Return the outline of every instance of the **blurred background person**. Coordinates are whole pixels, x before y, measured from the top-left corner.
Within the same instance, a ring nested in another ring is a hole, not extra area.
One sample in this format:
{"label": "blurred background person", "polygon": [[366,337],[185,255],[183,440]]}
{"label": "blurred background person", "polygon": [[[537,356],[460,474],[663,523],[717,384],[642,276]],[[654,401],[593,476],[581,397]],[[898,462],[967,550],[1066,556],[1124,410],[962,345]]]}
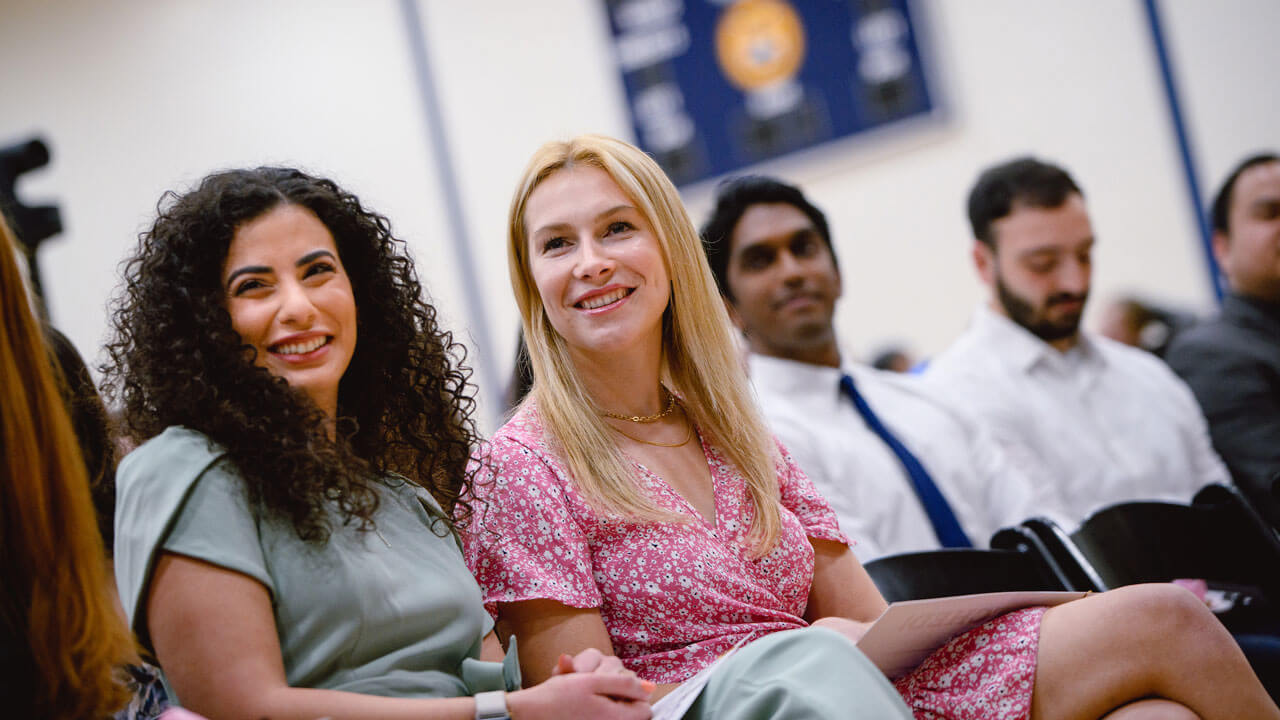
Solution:
{"label": "blurred background person", "polygon": [[1196,321],[1193,315],[1161,306],[1130,295],[1121,295],[1108,302],[1102,309],[1096,330],[1099,335],[1133,347],[1140,348],[1162,357],[1177,333],[1187,328]]}
{"label": "blurred background person", "polygon": [[1171,366],[1190,386],[1206,416],[1214,444],[1246,494],[1280,527],[1280,495],[1273,483],[1280,478],[1280,156],[1264,152],[1243,160],[1227,177],[1212,203],[1213,251],[1229,287],[1218,316],[1177,336],[1166,357]]}
{"label": "blurred background person", "polygon": [[909,373],[916,364],[912,354],[904,345],[890,344],[882,347],[871,354],[870,366],[877,369],[900,373]]}
{"label": "blurred background person", "polygon": [[79,445],[64,404],[42,328],[32,311],[18,267],[16,244],[6,223],[0,218],[0,419],[0,574],[0,708],[12,717],[68,718],[106,718],[121,710],[131,696],[121,666],[139,662],[131,635],[113,603],[104,551]]}

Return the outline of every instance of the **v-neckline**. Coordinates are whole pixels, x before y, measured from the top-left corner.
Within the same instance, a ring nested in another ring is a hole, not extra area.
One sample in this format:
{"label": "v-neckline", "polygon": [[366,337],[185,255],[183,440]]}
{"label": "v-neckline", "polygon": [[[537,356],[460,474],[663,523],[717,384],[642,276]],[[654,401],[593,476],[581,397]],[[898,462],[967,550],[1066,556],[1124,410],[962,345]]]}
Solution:
{"label": "v-neckline", "polygon": [[721,508],[719,488],[720,484],[717,480],[716,473],[710,461],[709,450],[699,430],[695,426],[694,431],[697,436],[702,453],[703,459],[711,484],[713,506],[712,515],[709,519],[698,510],[696,506],[663,477],[643,463],[628,454],[628,458],[647,475],[658,482],[668,493],[678,499],[685,509],[705,527],[713,533],[719,530],[720,524],[719,519]]}

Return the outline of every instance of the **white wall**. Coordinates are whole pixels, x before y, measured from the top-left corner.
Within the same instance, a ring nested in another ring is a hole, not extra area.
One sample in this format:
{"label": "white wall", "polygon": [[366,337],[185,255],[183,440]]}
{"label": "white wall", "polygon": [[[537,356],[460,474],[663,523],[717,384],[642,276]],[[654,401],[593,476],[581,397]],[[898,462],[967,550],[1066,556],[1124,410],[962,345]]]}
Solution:
{"label": "white wall", "polygon": [[[116,282],[116,266],[151,218],[162,190],[183,188],[214,168],[271,162],[296,164],[332,176],[387,216],[413,247],[423,277],[451,327],[466,334],[476,309],[466,304],[400,11],[397,0],[317,0],[142,2],[0,0],[0,142],[14,142],[37,130],[51,143],[55,161],[18,188],[29,201],[57,201],[67,230],[44,247],[41,258],[53,318],[88,356],[95,356],[105,330],[104,306]],[[1211,294],[1140,1],[1086,0],[1068,4],[994,0],[922,0],[919,5],[932,30],[939,88],[945,95],[948,119],[941,128],[847,145],[763,167],[800,183],[830,215],[847,284],[837,323],[847,346],[860,353],[887,338],[903,339],[922,352],[938,351],[962,328],[981,293],[970,267],[963,198],[979,168],[1016,153],[1031,152],[1066,164],[1086,191],[1098,236],[1095,299],[1127,288],[1192,308],[1209,307]],[[420,4],[460,196],[493,337],[480,351],[504,374],[510,366],[517,320],[507,281],[503,228],[510,192],[529,154],[542,141],[590,130],[630,137],[619,81],[608,52],[603,6],[594,0],[426,0]],[[1266,0],[1160,0],[1206,194],[1211,192],[1231,165],[1252,149],[1280,146],[1276,122],[1280,96],[1269,70],[1280,65],[1280,47],[1271,36],[1280,23],[1280,4]],[[687,197],[697,222],[709,205],[705,184]]]}

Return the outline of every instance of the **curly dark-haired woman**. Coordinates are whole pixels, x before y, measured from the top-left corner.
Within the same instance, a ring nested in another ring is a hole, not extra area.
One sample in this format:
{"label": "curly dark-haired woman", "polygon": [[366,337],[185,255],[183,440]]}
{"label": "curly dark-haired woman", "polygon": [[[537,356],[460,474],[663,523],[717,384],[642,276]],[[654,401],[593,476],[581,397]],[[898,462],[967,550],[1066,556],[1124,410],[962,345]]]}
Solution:
{"label": "curly dark-haired woman", "polygon": [[119,466],[115,569],[126,611],[143,644],[154,649],[178,702],[210,717],[335,718],[544,718],[576,713],[603,718],[649,717],[647,686],[595,651],[559,663],[565,673],[534,689],[502,695],[519,684],[500,665],[477,661],[491,627],[447,519],[449,512],[468,514],[466,464],[476,437],[470,417],[474,405],[460,347],[438,324],[401,242],[392,236],[388,222],[332,183],[291,169],[264,168],[212,174],[185,196],[169,195],[126,267],[125,292],[113,308],[114,339],[109,345],[108,390],[122,402],[127,433],[142,444]]}

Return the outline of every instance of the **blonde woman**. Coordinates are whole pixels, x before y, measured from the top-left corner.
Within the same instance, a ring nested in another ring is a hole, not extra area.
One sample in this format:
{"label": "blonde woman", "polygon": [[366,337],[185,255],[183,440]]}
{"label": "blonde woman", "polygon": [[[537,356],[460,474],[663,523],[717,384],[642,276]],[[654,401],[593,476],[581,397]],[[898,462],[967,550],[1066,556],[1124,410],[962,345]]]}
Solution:
{"label": "blonde woman", "polygon": [[[478,507],[466,532],[466,555],[501,634],[518,636],[526,672],[535,677],[561,655],[591,646],[616,655],[641,677],[660,684],[657,696],[715,663],[717,656],[749,642],[715,669],[689,717],[884,717],[908,712],[899,702],[876,705],[885,682],[851,646],[886,604],[850,551],[827,504],[769,434],[752,402],[730,335],[730,325],[691,223],[672,185],[648,156],[622,142],[596,135],[543,146],[532,158],[510,208],[509,268],[534,371],[532,392],[477,460]],[[1207,610],[1179,588],[1145,585],[1050,609],[1033,608],[1014,612],[947,644],[896,686],[917,717],[1061,718],[1162,716],[1178,718],[1280,717],[1232,640]]]}

